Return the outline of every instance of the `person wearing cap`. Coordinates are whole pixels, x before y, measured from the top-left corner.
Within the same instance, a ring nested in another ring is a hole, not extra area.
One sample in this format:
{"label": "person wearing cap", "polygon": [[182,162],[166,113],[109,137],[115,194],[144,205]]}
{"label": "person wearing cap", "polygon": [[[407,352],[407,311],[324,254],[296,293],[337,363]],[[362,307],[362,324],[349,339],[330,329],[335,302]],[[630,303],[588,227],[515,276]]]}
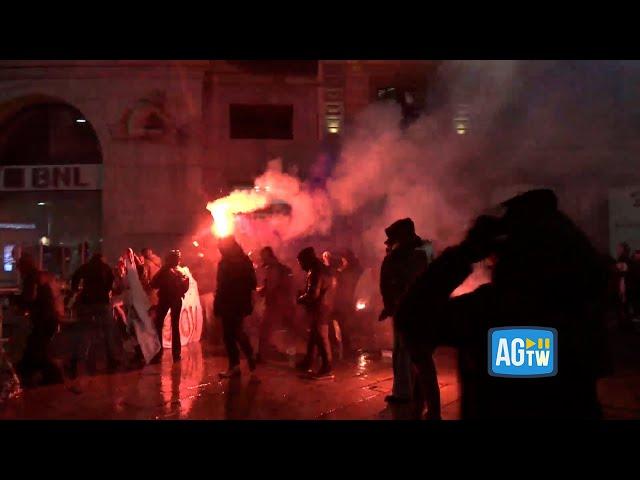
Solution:
{"label": "person wearing cap", "polygon": [[[311,374],[312,378],[327,378],[333,376],[332,357],[329,335],[330,308],[328,304],[327,294],[333,286],[333,278],[328,267],[317,256],[313,247],[308,247],[300,251],[297,258],[300,266],[307,274],[305,288],[297,297],[297,303],[303,306],[310,320],[310,331],[307,344],[306,354],[303,360],[296,365],[297,368]],[[316,349],[318,351],[321,361],[321,365],[318,371],[314,373],[311,372],[315,358]]]}
{"label": "person wearing cap", "polygon": [[[155,320],[161,345],[162,347],[163,341],[162,332],[166,315],[170,310],[171,328],[171,339],[172,357],[174,362],[180,361],[181,357],[181,345],[180,330],[179,326],[182,307],[182,301],[189,288],[189,278],[179,270],[181,259],[181,254],[180,250],[171,250],[167,255],[163,265],[157,272],[151,280],[150,285],[151,288],[158,290],[158,304],[155,310]],[[156,363],[160,360],[162,349],[153,361]]]}
{"label": "person wearing cap", "polygon": [[[393,328],[394,340],[392,357],[394,377],[392,393],[384,399],[389,403],[409,403],[412,399],[414,388],[414,380],[413,367],[407,346],[407,340],[402,332],[398,330],[395,314],[398,303],[411,284],[427,267],[432,257],[432,250],[431,243],[420,238],[416,233],[413,221],[409,218],[404,218],[393,223],[385,231],[387,238],[385,244],[390,250],[383,261],[380,276],[380,290],[382,295],[384,308],[378,319],[383,320],[389,317],[393,317]],[[430,380],[424,387],[430,414],[435,418],[440,416],[440,399],[435,370],[432,364]]]}
{"label": "person wearing cap", "polygon": [[[604,317],[607,295],[608,271],[602,257],[593,247],[586,236],[568,217],[558,210],[556,196],[551,190],[532,190],[504,202],[505,213],[501,217],[479,216],[461,243],[445,249],[417,279],[399,304],[396,314],[397,327],[408,337],[412,359],[419,362],[425,351],[440,345],[457,347],[462,418],[599,418],[602,414],[596,390],[596,380],[610,372]],[[489,329],[514,325],[551,327],[557,330],[558,371],[555,376],[520,379],[491,376],[488,371],[489,357],[487,338]],[[495,258],[491,282],[469,293],[452,298],[451,293],[473,272],[473,264],[490,256]]]}

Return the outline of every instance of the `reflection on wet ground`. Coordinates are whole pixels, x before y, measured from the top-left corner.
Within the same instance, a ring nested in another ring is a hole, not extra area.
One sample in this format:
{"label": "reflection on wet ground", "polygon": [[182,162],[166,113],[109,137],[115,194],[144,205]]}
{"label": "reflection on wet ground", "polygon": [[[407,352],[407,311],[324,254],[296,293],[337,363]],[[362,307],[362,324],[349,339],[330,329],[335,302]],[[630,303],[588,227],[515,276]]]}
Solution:
{"label": "reflection on wet ground", "polygon": [[[246,364],[242,363],[245,374],[240,378],[224,380],[218,378],[218,372],[226,368],[226,358],[212,354],[200,344],[193,344],[183,348],[181,363],[172,364],[170,351],[165,351],[161,364],[147,366],[138,371],[82,377],[64,385],[47,386],[24,391],[18,398],[11,400],[0,414],[0,419],[294,419],[379,419],[412,418],[410,409],[387,409],[383,398],[390,392],[392,377],[391,365],[389,359],[362,354],[354,360],[336,365],[336,378],[329,380],[309,380],[300,378],[287,362],[269,362],[260,366],[255,381],[246,372]],[[455,356],[451,350],[442,350],[436,355],[443,400],[443,418],[458,418],[458,390],[455,375]]]}

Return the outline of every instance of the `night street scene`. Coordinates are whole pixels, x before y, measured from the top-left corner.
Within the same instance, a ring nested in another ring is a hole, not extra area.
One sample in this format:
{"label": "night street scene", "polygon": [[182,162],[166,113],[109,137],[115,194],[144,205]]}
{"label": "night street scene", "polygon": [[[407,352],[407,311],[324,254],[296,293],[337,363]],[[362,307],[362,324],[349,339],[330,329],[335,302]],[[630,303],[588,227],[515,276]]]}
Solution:
{"label": "night street scene", "polygon": [[575,60],[0,60],[0,399],[0,420],[392,420],[541,419],[640,420],[640,117],[640,61]]}

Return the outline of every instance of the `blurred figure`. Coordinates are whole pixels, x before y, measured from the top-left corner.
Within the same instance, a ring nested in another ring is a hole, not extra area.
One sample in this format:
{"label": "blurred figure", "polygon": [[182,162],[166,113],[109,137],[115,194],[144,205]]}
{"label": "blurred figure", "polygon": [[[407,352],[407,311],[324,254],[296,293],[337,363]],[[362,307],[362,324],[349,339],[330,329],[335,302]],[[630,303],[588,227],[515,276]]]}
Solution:
{"label": "blurred figure", "polygon": [[629,270],[627,276],[627,299],[629,306],[630,321],[638,321],[640,318],[640,250],[635,250],[629,262]]}
{"label": "blurred figure", "polygon": [[[415,282],[399,307],[395,318],[409,341],[412,356],[418,360],[436,345],[451,345],[458,349],[463,418],[600,418],[601,414],[596,388],[597,379],[607,373],[610,367],[604,322],[608,276],[606,266],[587,238],[570,219],[557,209],[557,198],[551,190],[534,190],[519,195],[504,203],[507,212],[500,218],[483,216],[478,218],[462,243],[446,249]],[[520,380],[490,376],[487,371],[489,359],[487,336],[489,329],[514,325],[531,325],[557,328],[559,367],[556,376],[524,379]],[[496,259],[491,282],[467,294],[452,298],[451,294],[472,271],[472,265],[493,254]]]}
{"label": "blurred figure", "polygon": [[[169,252],[166,257],[163,265],[151,280],[150,287],[158,290],[158,304],[155,313],[155,320],[161,347],[163,343],[162,332],[166,315],[170,310],[172,358],[174,362],[180,361],[181,355],[180,318],[182,307],[182,301],[189,287],[189,278],[179,270],[181,259],[181,251],[176,249]],[[162,352],[162,348],[154,361],[158,362]]]}
{"label": "blurred figure", "polygon": [[335,310],[339,270],[342,265],[342,257],[329,251],[322,252],[322,263],[326,266],[331,277],[330,287],[325,294],[325,303],[328,309],[329,319],[329,339],[333,357],[342,359],[343,347],[342,329],[338,319],[334,314]]}
{"label": "blurred figure", "polygon": [[70,366],[70,375],[74,378],[77,374],[78,360],[90,360],[91,369],[95,368],[95,353],[99,337],[106,349],[107,365],[108,370],[114,371],[121,365],[123,353],[121,339],[114,317],[110,301],[111,293],[114,282],[114,274],[111,268],[100,253],[94,253],[89,261],[78,268],[72,277],[71,288],[77,295],[76,305],[78,318],[78,322],[75,327],[78,337],[73,349]]}
{"label": "blurred figure", "polygon": [[631,262],[630,248],[626,241],[617,245],[616,253],[617,253],[615,268],[615,272],[617,291],[617,308],[616,308],[619,327],[624,330],[628,330],[631,326],[630,303],[628,297],[628,278]]}
{"label": "blurred figure", "polygon": [[[159,301],[158,295],[154,288],[151,287],[151,282],[162,266],[162,262],[159,256],[154,253],[151,248],[146,247],[141,250],[142,260],[142,267],[141,280],[145,291],[149,297],[152,307],[156,307],[158,305]],[[136,256],[136,261],[139,259]]]}
{"label": "blurred figure", "polygon": [[304,306],[310,321],[310,331],[305,358],[297,364],[297,368],[308,372],[313,367],[316,349],[318,350],[322,363],[320,369],[311,377],[320,378],[332,376],[332,354],[329,339],[329,306],[327,302],[326,294],[331,288],[333,280],[328,267],[316,256],[313,247],[307,247],[298,253],[298,261],[303,271],[307,272],[305,289],[298,296],[297,303]]}
{"label": "blurred figure", "polygon": [[252,262],[233,237],[227,237],[219,240],[219,248],[221,255],[221,259],[218,265],[216,292],[214,303],[214,315],[222,320],[224,341],[229,363],[229,368],[219,374],[222,378],[229,378],[241,375],[239,346],[247,358],[249,369],[253,374],[256,367],[256,363],[251,343],[243,328],[243,319],[253,312],[252,295],[257,286],[256,274]]}
{"label": "blurred figure", "polygon": [[[384,399],[390,403],[409,403],[412,399],[414,391],[424,395],[428,408],[429,419],[440,419],[440,396],[435,367],[432,356],[433,348],[426,350],[419,364],[415,363],[420,373],[416,383],[406,335],[398,328],[396,313],[400,301],[416,278],[426,269],[432,258],[431,244],[416,235],[413,221],[409,217],[395,222],[385,230],[387,237],[385,243],[390,249],[382,264],[380,276],[380,286],[384,307],[379,319],[393,318],[393,331],[394,341],[392,358],[394,375],[392,393]],[[422,409],[421,398],[415,398],[419,409]]]}
{"label": "blurred figure", "polygon": [[211,342],[220,343],[222,339],[221,330],[216,323],[213,313],[213,306],[215,286],[215,272],[216,268],[214,262],[207,256],[201,253],[197,257],[190,267],[191,272],[198,285],[198,288],[203,315],[203,335],[205,339]]}
{"label": "blurred figure", "polygon": [[336,283],[332,318],[338,323],[341,339],[341,347],[340,352],[342,357],[352,357],[355,352],[352,343],[352,329],[349,321],[353,318],[355,307],[355,292],[357,284],[364,270],[354,253],[348,248],[342,257],[336,273]]}
{"label": "blurred figure", "polygon": [[46,385],[63,382],[63,375],[51,358],[50,345],[53,337],[64,314],[64,309],[59,290],[54,284],[55,280],[52,275],[46,272],[38,271],[32,258],[28,256],[23,255],[18,262],[18,266],[23,283],[21,298],[21,305],[31,321],[31,331],[27,339],[22,358],[16,366],[16,371],[23,385],[27,387],[34,385],[34,376],[39,373],[42,375],[42,384]]}
{"label": "blurred figure", "polygon": [[263,361],[267,356],[276,354],[277,350],[271,342],[275,326],[279,324],[285,326],[291,338],[294,330],[295,306],[293,292],[293,275],[291,269],[279,261],[271,247],[267,246],[260,250],[260,257],[264,274],[264,283],[259,287],[258,292],[265,300],[265,307],[263,319],[260,326],[260,331],[257,361]]}
{"label": "blurred figure", "polygon": [[16,300],[16,304],[25,314],[29,313],[33,303],[36,299],[38,278],[39,270],[33,257],[27,253],[23,253],[17,261],[17,269],[20,275],[21,287],[21,292]]}

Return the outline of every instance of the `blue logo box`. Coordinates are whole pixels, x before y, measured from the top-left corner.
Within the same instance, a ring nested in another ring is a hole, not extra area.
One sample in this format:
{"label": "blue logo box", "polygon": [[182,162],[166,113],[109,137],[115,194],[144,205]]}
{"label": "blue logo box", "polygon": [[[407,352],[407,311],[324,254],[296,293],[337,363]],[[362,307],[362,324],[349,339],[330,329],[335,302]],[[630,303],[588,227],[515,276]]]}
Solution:
{"label": "blue logo box", "polygon": [[499,377],[533,378],[555,376],[557,372],[557,330],[553,328],[541,327],[500,327],[489,330],[488,336],[489,360],[488,371],[489,375]]}

